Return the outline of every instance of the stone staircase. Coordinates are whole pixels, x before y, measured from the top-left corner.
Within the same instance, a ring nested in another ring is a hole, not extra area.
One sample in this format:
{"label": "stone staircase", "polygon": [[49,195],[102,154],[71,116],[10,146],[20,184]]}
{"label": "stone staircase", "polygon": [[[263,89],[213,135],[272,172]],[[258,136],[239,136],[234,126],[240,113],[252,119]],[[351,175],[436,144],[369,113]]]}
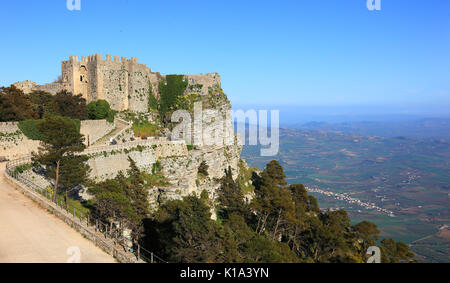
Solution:
{"label": "stone staircase", "polygon": [[95,147],[106,146],[110,144],[110,140],[111,138],[115,139],[119,136],[124,133],[128,130],[132,128],[133,125],[132,122],[128,122],[122,119],[118,118],[116,118],[114,122],[115,126],[115,129],[91,145],[91,147]]}

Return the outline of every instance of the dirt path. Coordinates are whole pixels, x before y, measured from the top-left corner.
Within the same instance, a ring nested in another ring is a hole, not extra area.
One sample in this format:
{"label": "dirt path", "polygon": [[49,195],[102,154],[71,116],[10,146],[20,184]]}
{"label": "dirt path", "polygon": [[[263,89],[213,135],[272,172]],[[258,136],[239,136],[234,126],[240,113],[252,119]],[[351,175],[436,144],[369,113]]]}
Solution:
{"label": "dirt path", "polygon": [[65,263],[75,254],[67,252],[69,248],[78,247],[73,250],[79,249],[82,263],[113,263],[115,260],[62,221],[39,206],[31,200],[16,190],[9,184],[5,181],[4,176],[5,163],[0,163],[0,263],[9,263],[13,262],[28,263]]}

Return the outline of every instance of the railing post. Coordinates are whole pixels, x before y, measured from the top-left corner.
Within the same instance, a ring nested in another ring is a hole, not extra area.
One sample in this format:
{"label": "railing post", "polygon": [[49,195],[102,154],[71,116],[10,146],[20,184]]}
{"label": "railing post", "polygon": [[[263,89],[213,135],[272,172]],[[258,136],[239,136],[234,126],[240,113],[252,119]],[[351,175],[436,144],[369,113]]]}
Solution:
{"label": "railing post", "polygon": [[153,252],[151,252],[151,263],[154,263],[153,254]]}
{"label": "railing post", "polygon": [[137,252],[137,257],[139,261],[140,258],[140,246],[138,243]]}

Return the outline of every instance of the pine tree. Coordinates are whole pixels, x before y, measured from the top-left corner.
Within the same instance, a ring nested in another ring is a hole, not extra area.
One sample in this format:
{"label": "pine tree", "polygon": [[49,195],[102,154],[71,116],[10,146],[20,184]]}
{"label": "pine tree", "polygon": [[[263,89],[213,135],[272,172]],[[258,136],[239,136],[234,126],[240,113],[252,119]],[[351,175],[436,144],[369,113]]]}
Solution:
{"label": "pine tree", "polygon": [[[71,164],[70,158],[69,157],[81,152],[85,149],[85,145],[83,144],[84,138],[79,132],[75,124],[68,121],[62,117],[58,116],[48,116],[43,122],[38,124],[37,128],[44,136],[38,153],[33,153],[32,160],[46,166],[47,171],[46,175],[47,177],[55,180],[53,201],[56,201],[60,177],[60,171],[62,167]],[[68,170],[63,170],[62,174],[73,174]],[[70,179],[65,176],[62,180],[67,181]],[[88,169],[84,166],[81,166],[82,169]],[[85,174],[81,173],[77,178]]]}
{"label": "pine tree", "polygon": [[89,157],[85,155],[74,155],[72,151],[63,156],[61,163],[59,172],[60,174],[59,181],[60,185],[65,187],[65,197],[66,207],[68,207],[68,193],[74,186],[86,184],[90,170],[90,168],[87,162]]}
{"label": "pine tree", "polygon": [[218,192],[219,197],[218,200],[220,204],[220,218],[226,219],[230,217],[230,215],[235,213],[244,216],[246,219],[249,215],[250,211],[244,201],[244,196],[240,187],[238,183],[233,180],[232,171],[230,166],[228,169],[225,169],[225,176],[223,177],[221,186]]}

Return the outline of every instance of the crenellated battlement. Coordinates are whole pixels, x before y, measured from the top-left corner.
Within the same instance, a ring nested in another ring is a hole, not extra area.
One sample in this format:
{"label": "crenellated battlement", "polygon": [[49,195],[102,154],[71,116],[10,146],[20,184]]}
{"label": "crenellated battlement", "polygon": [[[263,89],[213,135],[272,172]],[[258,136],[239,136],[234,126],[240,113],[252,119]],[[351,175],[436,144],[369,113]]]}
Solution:
{"label": "crenellated battlement", "polygon": [[111,63],[130,63],[139,64],[138,62],[138,58],[134,57],[132,57],[129,59],[125,57],[114,56],[109,54],[103,56],[103,54],[96,54],[92,55],[79,57],[77,56],[69,56],[69,60],[64,62],[81,63],[89,63],[93,62],[104,63],[108,62]]}

